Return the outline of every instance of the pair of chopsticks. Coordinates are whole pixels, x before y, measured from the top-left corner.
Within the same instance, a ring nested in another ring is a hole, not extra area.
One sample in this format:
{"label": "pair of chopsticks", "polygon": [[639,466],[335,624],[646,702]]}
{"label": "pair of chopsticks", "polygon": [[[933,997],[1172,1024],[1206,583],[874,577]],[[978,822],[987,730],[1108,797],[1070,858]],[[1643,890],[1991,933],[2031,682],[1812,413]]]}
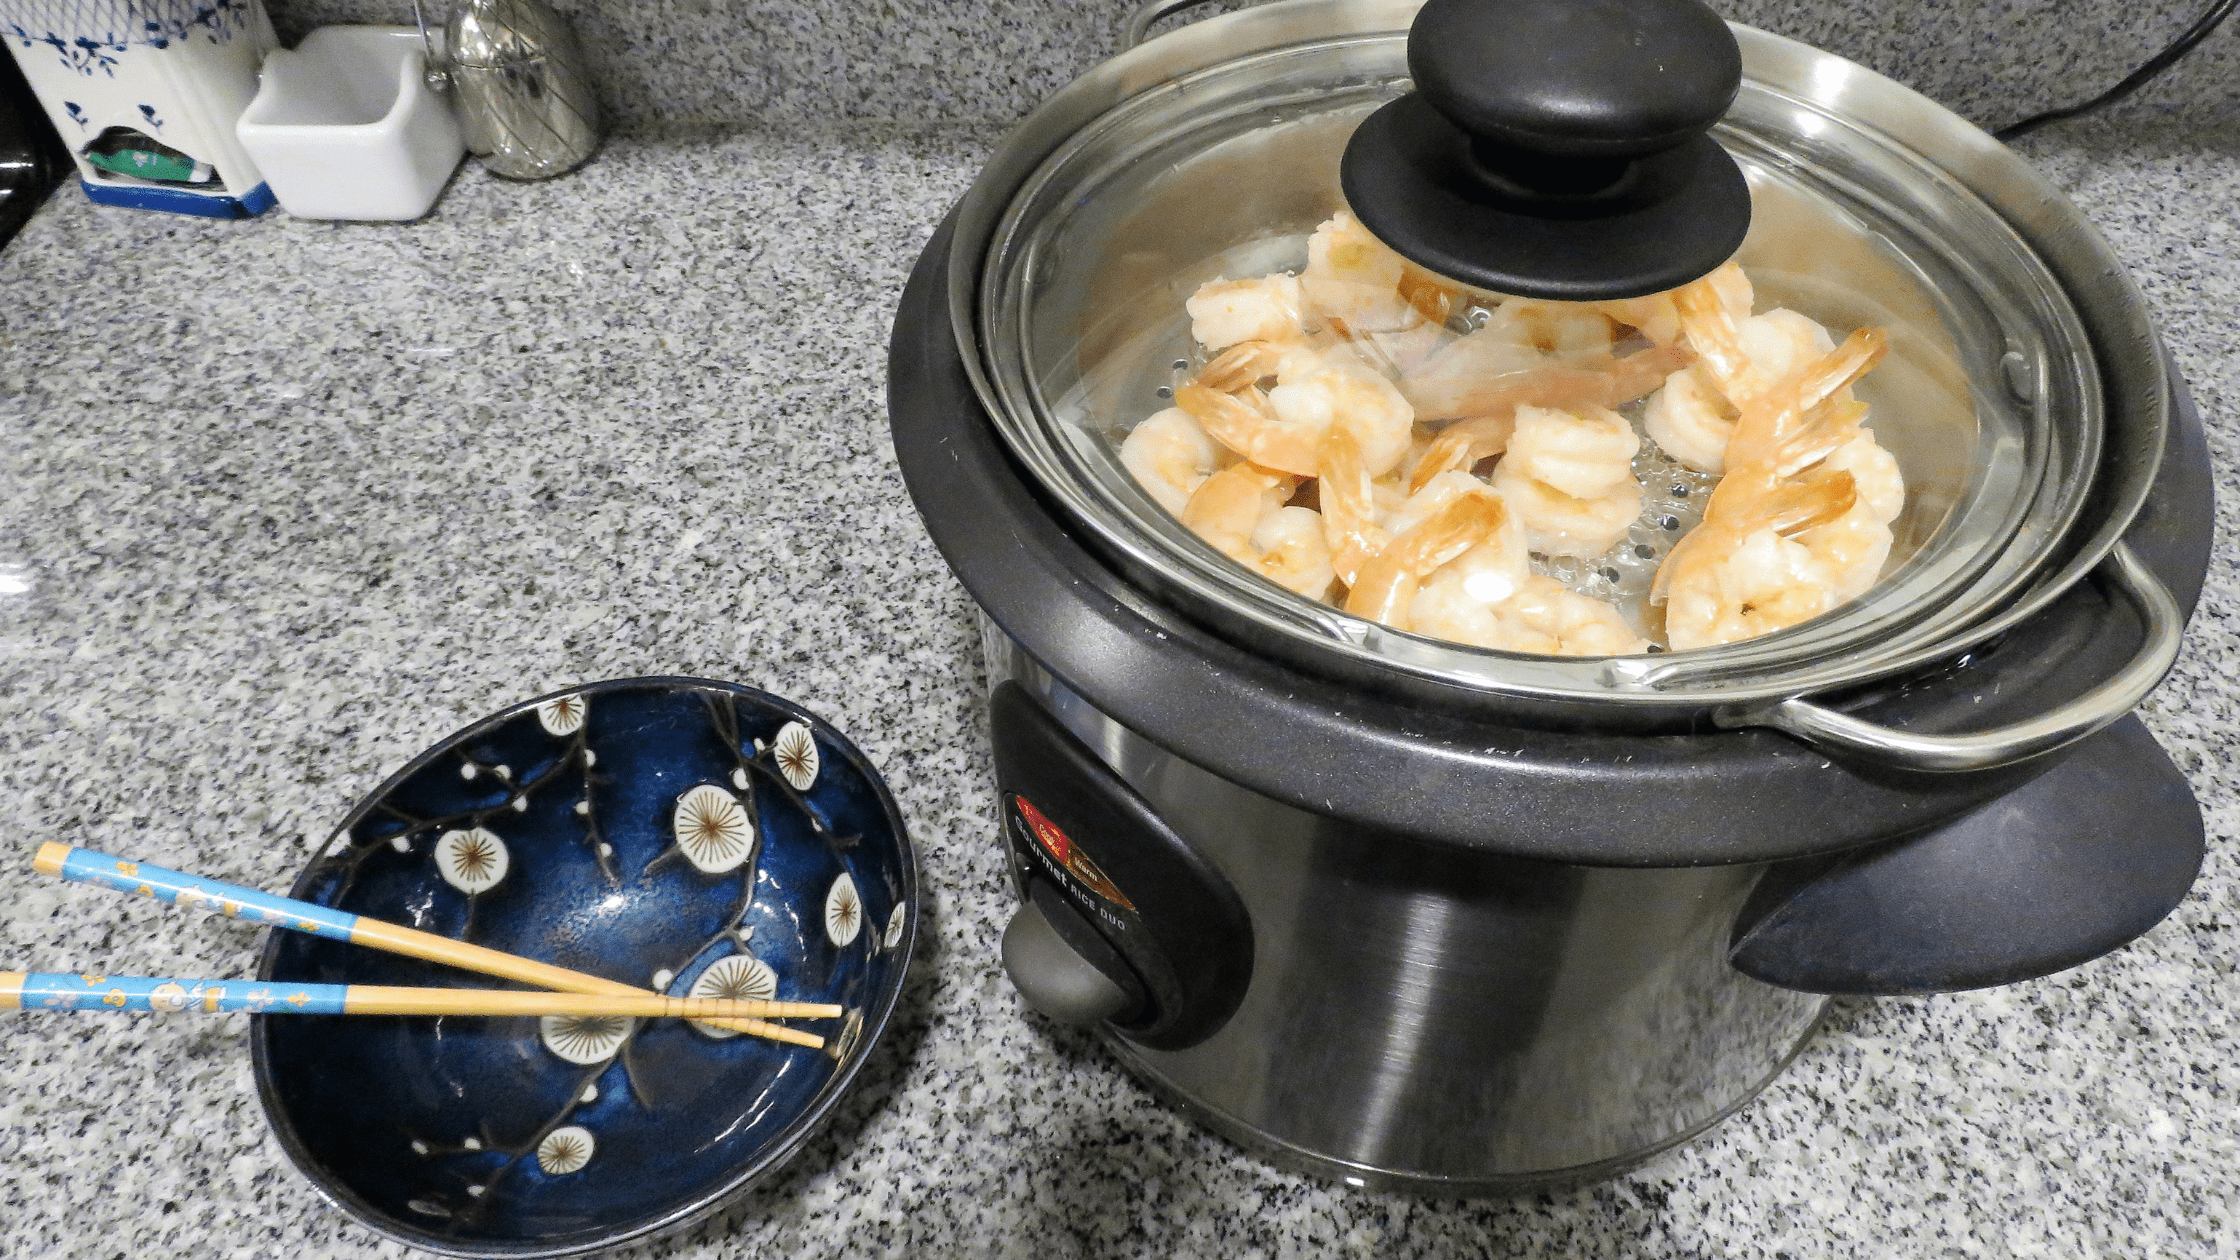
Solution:
{"label": "pair of chopsticks", "polygon": [[767,1021],[774,1018],[838,1018],[841,1006],[816,1003],[668,997],[632,986],[402,926],[59,843],[46,843],[34,858],[34,869],[45,875],[364,946],[554,990],[538,992],[104,976],[100,974],[0,972],[0,1009],[126,1010],[346,1014],[678,1017],[698,1020],[772,1040],[821,1050],[823,1038]]}

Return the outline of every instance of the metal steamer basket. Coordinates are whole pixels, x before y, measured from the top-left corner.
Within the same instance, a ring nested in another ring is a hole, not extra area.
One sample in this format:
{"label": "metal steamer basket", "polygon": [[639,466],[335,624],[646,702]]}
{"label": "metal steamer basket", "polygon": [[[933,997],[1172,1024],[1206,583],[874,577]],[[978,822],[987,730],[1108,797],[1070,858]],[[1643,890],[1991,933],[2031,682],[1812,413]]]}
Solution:
{"label": "metal steamer basket", "polygon": [[1803,1044],[1828,992],[1928,992],[2007,982],[2072,966],[2144,932],[2182,898],[2201,860],[2201,818],[2183,781],[2129,712],[2168,669],[2206,566],[2210,491],[2199,427],[2165,369],[2136,291],[2076,211],[2008,150],[1923,98],[1837,57],[1740,27],[1745,86],[1716,136],[1749,176],[1755,222],[1741,256],[1765,295],[1835,325],[1892,327],[1892,360],[1861,389],[1910,486],[1892,561],[1875,591],[1818,621],[1728,648],[1574,661],[1483,651],[1391,631],[1294,597],[1231,566],[1148,501],[1115,461],[1116,431],[1140,417],[1188,340],[1181,302],[1201,280],[1294,266],[1303,233],[1338,206],[1337,155],[1359,119],[1406,88],[1405,37],[1415,6],[1392,0],[1285,0],[1196,24],[1125,52],[1068,87],[1014,132],[920,260],[893,334],[890,400],[898,457],[933,537],[986,615],[995,751],[1022,910],[1005,942],[1012,978],[1047,1013],[1101,1024],[1121,1061],[1196,1116],[1272,1157],[1361,1183],[1445,1192],[1496,1191],[1610,1174],[1700,1130],[1745,1101]]}

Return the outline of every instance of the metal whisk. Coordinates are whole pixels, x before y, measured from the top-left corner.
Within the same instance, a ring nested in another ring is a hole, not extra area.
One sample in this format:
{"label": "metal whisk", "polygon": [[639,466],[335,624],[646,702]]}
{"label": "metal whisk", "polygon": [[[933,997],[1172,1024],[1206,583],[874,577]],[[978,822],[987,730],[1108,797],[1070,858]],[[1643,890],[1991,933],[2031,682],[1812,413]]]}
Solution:
{"label": "metal whisk", "polygon": [[565,20],[541,0],[461,0],[445,24],[442,53],[436,50],[417,0],[414,8],[428,52],[430,83],[452,89],[466,146],[495,173],[508,178],[530,180],[553,177],[579,166],[597,149],[602,133],[597,95],[580,48]]}

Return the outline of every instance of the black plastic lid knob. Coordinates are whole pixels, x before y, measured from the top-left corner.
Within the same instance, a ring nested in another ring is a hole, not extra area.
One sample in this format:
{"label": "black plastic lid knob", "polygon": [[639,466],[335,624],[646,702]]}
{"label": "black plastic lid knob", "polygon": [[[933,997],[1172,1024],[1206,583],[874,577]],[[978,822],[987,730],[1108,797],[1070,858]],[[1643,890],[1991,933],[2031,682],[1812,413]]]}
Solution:
{"label": "black plastic lid knob", "polygon": [[1346,151],[1340,177],[1347,199],[1368,229],[1405,256],[1445,276],[1500,292],[1567,301],[1630,297],[1676,287],[1708,272],[1732,255],[1748,230],[1750,196],[1738,166],[1708,135],[1740,90],[1741,52],[1723,20],[1696,0],[1428,0],[1411,29],[1407,58],[1418,89],[1365,119]]}
{"label": "black plastic lid knob", "polygon": [[1741,82],[1739,46],[1721,18],[1695,0],[1428,0],[1413,25],[1407,59],[1418,90],[1439,113],[1474,136],[1554,155],[1633,156],[1671,147],[1707,130],[1730,108]]}
{"label": "black plastic lid knob", "polygon": [[1065,899],[1040,880],[1029,880],[1027,901],[1021,905],[1003,934],[1000,954],[1007,973],[1031,1006],[1057,1022],[1089,1026],[1106,1020],[1125,1020],[1141,1011],[1146,1002],[1142,986],[1113,947]]}

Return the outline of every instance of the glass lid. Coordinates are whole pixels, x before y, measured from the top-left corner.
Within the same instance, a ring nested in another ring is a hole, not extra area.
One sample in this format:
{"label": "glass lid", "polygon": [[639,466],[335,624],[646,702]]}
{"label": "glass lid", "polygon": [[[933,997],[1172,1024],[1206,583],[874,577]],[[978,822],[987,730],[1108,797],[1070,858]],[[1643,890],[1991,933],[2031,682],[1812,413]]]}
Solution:
{"label": "glass lid", "polygon": [[[2084,329],[2059,283],[1996,211],[1901,143],[1751,76],[1752,50],[1768,38],[1743,29],[1745,84],[1715,136],[1749,182],[1753,225],[1736,259],[1750,292],[1727,280],[1676,304],[1581,313],[1467,290],[1391,260],[1381,297],[1330,283],[1346,260],[1376,270],[1379,246],[1354,235],[1339,188],[1339,154],[1365,116],[1408,90],[1403,6],[1392,29],[1303,34],[1143,86],[1077,125],[1012,191],[980,264],[974,323],[998,429],[1056,502],[1133,579],[1289,658],[1339,654],[1453,684],[1523,695],[1715,701],[1830,684],[1979,622],[2022,586],[2081,510],[2101,454],[2101,391]],[[1796,585],[1829,581],[1828,554],[1857,561],[1827,609],[1730,642],[1673,621],[1682,594],[1753,615]],[[1720,466],[1721,423],[1864,428],[1880,456],[1815,452],[1809,469],[1779,466],[1784,455]],[[1860,408],[1796,384],[1783,421],[1731,382],[1756,379],[1768,399],[1861,330],[1880,330],[1888,351],[1850,390]],[[1712,373],[1703,324],[1723,320],[1761,369],[1755,378]],[[1372,441],[1366,482],[1324,444],[1347,424]],[[1443,619],[1432,590],[1486,601],[1492,620]],[[1211,484],[1255,500],[1243,532],[1213,510]],[[1880,517],[1851,552],[1817,542],[1868,512]],[[1675,546],[1701,531],[1694,559],[1658,579]],[[1800,520],[1750,505],[1809,501]],[[1382,407],[1379,431],[1346,419]],[[1380,605],[1361,592],[1406,588]],[[1456,503],[1499,502],[1473,517]]]}

